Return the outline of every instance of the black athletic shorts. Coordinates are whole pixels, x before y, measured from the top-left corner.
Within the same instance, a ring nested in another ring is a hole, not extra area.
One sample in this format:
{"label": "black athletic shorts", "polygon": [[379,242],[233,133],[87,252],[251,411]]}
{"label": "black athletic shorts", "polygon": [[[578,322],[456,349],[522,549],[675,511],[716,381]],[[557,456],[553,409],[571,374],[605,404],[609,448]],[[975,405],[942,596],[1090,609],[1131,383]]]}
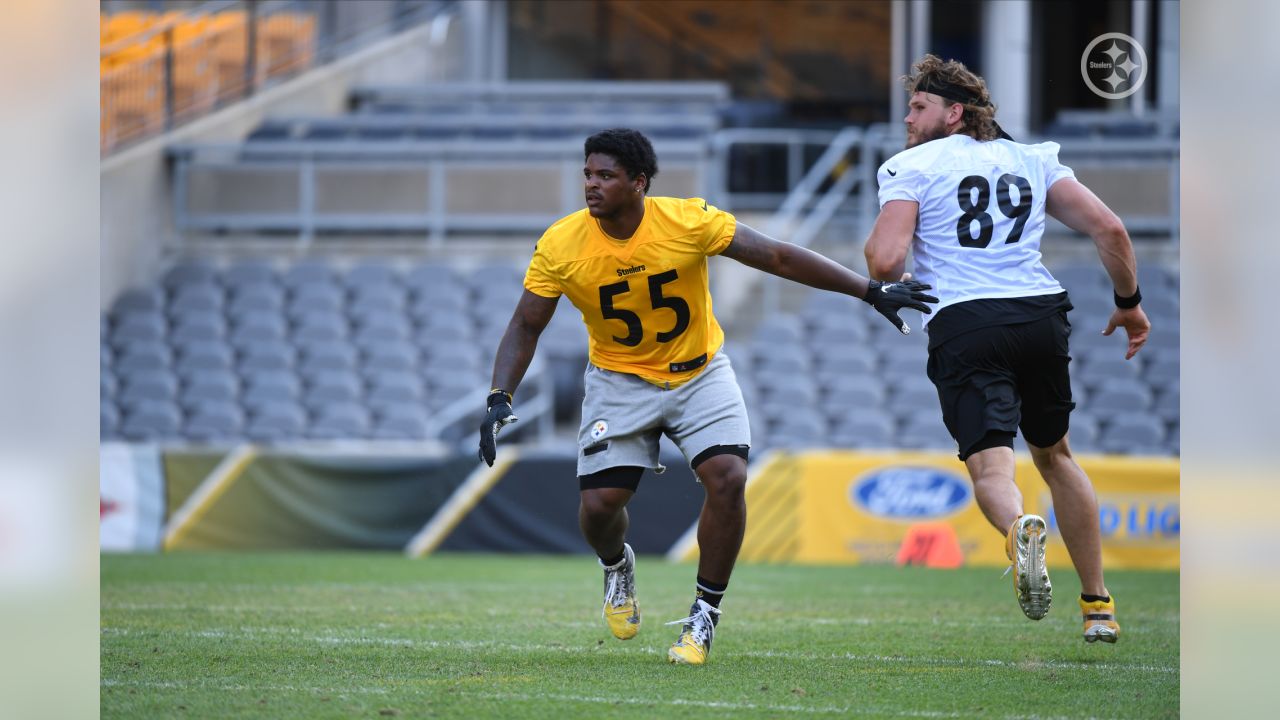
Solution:
{"label": "black athletic shorts", "polygon": [[1020,428],[1027,443],[1036,447],[1048,447],[1059,441],[1068,431],[1070,412],[1076,407],[1071,397],[1068,342],[1071,326],[1064,309],[1043,318],[1028,322],[980,327],[953,337],[930,349],[927,375],[938,390],[945,425],[956,440],[961,461],[977,450],[994,445],[982,441],[991,433],[1002,433],[1008,440],[1000,444],[1010,445],[1013,434]]}

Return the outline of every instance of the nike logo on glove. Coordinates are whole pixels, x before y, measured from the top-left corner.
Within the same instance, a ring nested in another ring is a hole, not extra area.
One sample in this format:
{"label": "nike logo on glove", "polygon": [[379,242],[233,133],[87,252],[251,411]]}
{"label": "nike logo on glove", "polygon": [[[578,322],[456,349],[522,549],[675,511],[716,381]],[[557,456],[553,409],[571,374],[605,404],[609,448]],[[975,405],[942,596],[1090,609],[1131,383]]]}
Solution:
{"label": "nike logo on glove", "polygon": [[896,176],[896,171],[890,170],[886,168],[886,172],[891,176]]}

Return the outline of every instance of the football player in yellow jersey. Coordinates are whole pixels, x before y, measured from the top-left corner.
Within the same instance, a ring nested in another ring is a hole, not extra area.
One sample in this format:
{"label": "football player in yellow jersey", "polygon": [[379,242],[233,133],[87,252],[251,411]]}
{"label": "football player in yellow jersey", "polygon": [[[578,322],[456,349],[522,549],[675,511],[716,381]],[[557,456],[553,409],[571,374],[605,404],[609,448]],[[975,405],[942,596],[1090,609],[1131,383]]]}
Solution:
{"label": "football player in yellow jersey", "polygon": [[668,657],[672,663],[703,664],[710,649],[723,598],[743,537],[746,519],[744,495],[750,437],[746,409],[729,360],[721,350],[724,335],[713,314],[707,279],[707,257],[720,254],[774,275],[867,301],[905,334],[910,330],[897,314],[904,307],[928,313],[929,286],[908,279],[888,284],[868,279],[812,251],[764,236],[702,200],[647,196],[659,168],[651,143],[638,131],[613,128],[586,139],[584,177],[586,208],[558,221],[540,238],[526,274],[525,289],[497,350],[486,418],[481,425],[480,456],[492,466],[500,428],[516,420],[511,401],[562,294],[581,312],[590,340],[579,441],[580,529],[604,567],[604,617],[613,635],[623,640],[636,636],[641,622],[635,587],[635,556],[625,539],[629,521],[626,508],[646,467],[659,472],[659,437],[665,433],[683,453],[707,493],[697,527],[700,552],[695,598],[689,617],[670,623],[684,626]]}

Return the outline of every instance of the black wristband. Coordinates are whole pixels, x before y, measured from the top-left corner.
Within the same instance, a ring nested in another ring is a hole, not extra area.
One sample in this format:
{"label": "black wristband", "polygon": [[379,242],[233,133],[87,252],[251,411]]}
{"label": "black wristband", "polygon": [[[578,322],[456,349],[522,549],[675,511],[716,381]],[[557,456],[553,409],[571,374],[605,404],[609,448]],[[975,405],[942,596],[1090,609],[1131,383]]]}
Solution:
{"label": "black wristband", "polygon": [[495,404],[495,396],[499,402],[502,402],[510,406],[512,404],[513,398],[511,394],[504,390],[498,389],[492,389],[486,399],[486,407],[491,407]]}
{"label": "black wristband", "polygon": [[1117,308],[1126,309],[1130,309],[1136,307],[1140,303],[1142,298],[1140,288],[1135,287],[1135,292],[1132,296],[1125,298],[1121,296],[1113,291],[1114,303]]}

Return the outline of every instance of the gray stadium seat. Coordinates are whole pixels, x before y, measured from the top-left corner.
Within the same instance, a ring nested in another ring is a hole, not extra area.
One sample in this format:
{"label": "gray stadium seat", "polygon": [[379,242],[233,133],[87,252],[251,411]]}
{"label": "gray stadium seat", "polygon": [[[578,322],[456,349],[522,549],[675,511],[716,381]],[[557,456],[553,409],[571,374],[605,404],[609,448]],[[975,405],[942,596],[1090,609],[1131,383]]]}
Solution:
{"label": "gray stadium seat", "polygon": [[234,262],[224,269],[220,275],[222,283],[229,288],[241,288],[247,286],[274,285],[278,283],[275,267],[269,260],[243,260]]}
{"label": "gray stadium seat", "polygon": [[423,363],[423,368],[437,372],[444,370],[456,371],[461,368],[480,368],[483,363],[491,363],[492,358],[481,358],[479,351],[472,345],[445,345],[441,344],[434,347],[429,351]]}
{"label": "gray stadium seat", "polygon": [[250,439],[261,442],[274,442],[301,438],[307,426],[307,414],[301,407],[292,403],[267,403],[258,407],[251,415],[250,420],[244,431]]}
{"label": "gray stadium seat", "polygon": [[121,433],[126,439],[134,441],[152,441],[173,439],[178,438],[182,420],[181,411],[172,403],[148,402],[139,405],[126,413],[121,428]]}
{"label": "gray stadium seat", "polygon": [[346,291],[339,285],[327,282],[306,282],[290,288],[288,295],[288,303],[291,309],[296,306],[301,305],[311,308],[327,307],[331,303],[336,302],[340,305],[346,301]]}
{"label": "gray stadium seat", "polygon": [[1162,352],[1155,350],[1144,372],[1145,380],[1154,388],[1159,388],[1180,381],[1180,362],[1176,352],[1166,350]]}
{"label": "gray stadium seat", "polygon": [[1095,391],[1100,386],[1111,380],[1139,380],[1141,376],[1142,358],[1138,356],[1126,361],[1122,353],[1116,353],[1109,349],[1092,349],[1083,354],[1082,365],[1079,376],[1088,388]]}
{"label": "gray stadium seat", "polygon": [[1098,417],[1104,417],[1116,413],[1143,412],[1152,405],[1152,394],[1148,387],[1140,381],[1128,380],[1110,380],[1095,388],[1088,405],[1088,411]]}
{"label": "gray stadium seat", "polygon": [[242,349],[251,344],[282,341],[287,337],[287,325],[283,317],[273,312],[265,311],[256,311],[239,316],[233,325],[228,338],[233,346]]}
{"label": "gray stadium seat", "polygon": [[302,392],[302,383],[292,371],[262,371],[250,375],[246,380],[240,403],[251,410],[255,410],[263,406],[283,403],[292,404],[300,400]]}
{"label": "gray stadium seat", "polygon": [[220,339],[189,340],[180,346],[175,367],[184,378],[203,371],[230,371],[235,365],[235,358],[232,348]]}
{"label": "gray stadium seat", "polygon": [[315,439],[361,439],[369,434],[371,422],[368,410],[356,403],[335,403],[320,407],[307,432],[308,437]]}
{"label": "gray stadium seat", "polygon": [[106,400],[100,401],[100,437],[104,439],[113,439],[118,437],[121,420],[120,412],[113,402]]}
{"label": "gray stadium seat", "polygon": [[888,396],[884,404],[898,414],[912,410],[921,409],[934,410],[938,408],[939,399],[936,388],[927,377],[906,375],[898,378],[888,386]]}
{"label": "gray stadium seat", "polygon": [[292,370],[296,361],[296,351],[290,344],[280,341],[269,341],[250,344],[239,349],[238,369],[242,375],[261,370]]}
{"label": "gray stadium seat", "polygon": [[1153,329],[1144,350],[1156,349],[1171,350],[1180,350],[1180,329],[1177,327],[1158,327]]}
{"label": "gray stadium seat", "polygon": [[382,313],[364,317],[360,324],[356,326],[352,338],[355,343],[361,347],[367,347],[371,345],[391,341],[409,341],[413,336],[413,329],[404,316],[398,313]]}
{"label": "gray stadium seat", "polygon": [[759,348],[766,347],[797,346],[803,345],[806,335],[804,326],[797,316],[783,314],[772,314],[765,317],[757,327],[752,337],[753,345]]}
{"label": "gray stadium seat", "polygon": [[290,298],[286,305],[285,314],[293,323],[308,315],[321,313],[337,315],[345,315],[345,297],[335,293],[325,293],[318,291],[312,294],[297,298]]}
{"label": "gray stadium seat", "polygon": [[834,447],[867,449],[891,448],[896,446],[893,420],[880,413],[863,411],[856,411],[836,420],[830,436]]}
{"label": "gray stadium seat", "polygon": [[232,290],[225,310],[227,314],[234,318],[239,316],[246,312],[267,311],[277,313],[281,312],[285,305],[285,294],[283,288],[276,284],[272,284],[253,282],[247,282]]}
{"label": "gray stadium seat", "polygon": [[133,343],[161,341],[165,339],[168,325],[163,315],[154,311],[134,311],[122,315],[115,324],[114,328],[110,332],[110,342],[116,349],[122,349]]}
{"label": "gray stadium seat", "polygon": [[371,433],[372,438],[380,440],[418,440],[425,439],[428,431],[427,423],[424,417],[381,417],[377,421]]}
{"label": "gray stadium seat", "polygon": [[356,265],[346,272],[343,279],[346,286],[350,288],[356,288],[374,286],[392,286],[399,285],[400,279],[400,274],[391,262],[386,260],[370,259]]}
{"label": "gray stadium seat", "polygon": [[364,348],[361,369],[367,377],[373,377],[386,372],[397,371],[412,371],[419,365],[419,355],[417,349],[410,343],[402,341],[398,342],[392,342],[372,344]]}
{"label": "gray stadium seat", "polygon": [[118,392],[115,399],[120,406],[127,411],[147,402],[173,403],[177,398],[178,380],[168,371],[156,371],[137,375],[129,379]]}
{"label": "gray stadium seat", "polygon": [[339,312],[327,310],[319,310],[299,315],[294,318],[291,333],[294,342],[300,344],[319,342],[334,342],[343,341],[348,337],[349,327],[346,318]]}
{"label": "gray stadium seat", "polygon": [[353,372],[358,367],[359,355],[354,347],[343,341],[318,341],[304,344],[298,369],[306,376],[325,371],[338,371]]}
{"label": "gray stadium seat", "polygon": [[766,377],[777,377],[801,374],[808,375],[812,370],[810,354],[800,345],[753,345],[753,365],[758,383],[763,385]]}
{"label": "gray stadium seat", "polygon": [[202,404],[191,412],[183,428],[183,435],[189,439],[200,442],[228,441],[241,437],[244,431],[245,418],[243,410],[237,405],[231,402],[217,402],[211,401]]}
{"label": "gray stadium seat", "polygon": [[1164,425],[1159,419],[1151,415],[1138,413],[1126,413],[1110,418],[1101,436],[1102,448],[1108,452],[1122,454],[1138,454],[1131,451],[1135,448],[1159,447],[1164,441],[1165,430]]}
{"label": "gray stadium seat", "polygon": [[119,373],[129,373],[135,371],[149,371],[166,370],[170,367],[172,355],[170,349],[163,341],[139,341],[122,348],[112,364]]}
{"label": "gray stadium seat", "polygon": [[118,318],[131,312],[163,312],[165,304],[163,291],[158,288],[131,288],[120,295],[112,305],[111,314],[112,318]]}
{"label": "gray stadium seat", "polygon": [[[908,379],[927,379],[927,367],[928,359],[927,350],[916,346],[887,344],[880,347],[881,355],[881,375],[888,384],[896,384]],[[888,342],[893,343],[897,338],[890,338]],[[896,333],[891,326],[890,330]]]}
{"label": "gray stadium seat", "polygon": [[416,373],[404,371],[390,371],[370,376],[366,397],[367,404],[377,412],[385,412],[386,408],[403,405],[407,405],[421,409],[425,401],[425,387],[421,379]]}
{"label": "gray stadium seat", "polygon": [[108,368],[100,371],[100,398],[104,400],[109,400],[114,398],[119,388],[119,382],[113,372]]}
{"label": "gray stadium seat", "polygon": [[303,397],[305,405],[312,409],[336,403],[358,402],[363,394],[363,384],[358,376],[353,372],[331,371],[323,371],[308,377]]}
{"label": "gray stadium seat", "polygon": [[214,282],[208,282],[183,285],[176,287],[167,307],[170,315],[192,311],[216,311],[221,312],[225,303],[225,298],[222,288]]}
{"label": "gray stadium seat", "polygon": [[183,383],[179,396],[180,404],[186,411],[210,401],[219,402],[234,402],[237,397],[240,383],[236,375],[226,370],[212,370],[190,374]]}
{"label": "gray stadium seat", "polygon": [[[420,325],[430,324],[438,319],[449,318],[460,318],[465,319],[468,315],[468,298],[460,294],[443,294],[438,296],[421,296],[413,298],[407,309],[407,314],[416,323]],[[502,321],[505,323],[514,309],[513,304],[507,311],[507,318]]]}
{"label": "gray stadium seat", "polygon": [[1151,412],[1166,422],[1175,422],[1180,420],[1180,387],[1175,383],[1160,390],[1151,408]]}
{"label": "gray stadium seat", "polygon": [[176,347],[181,348],[191,342],[205,341],[224,338],[227,333],[227,324],[224,316],[220,313],[212,311],[194,311],[177,317],[168,335],[169,342]]}
{"label": "gray stadium seat", "polygon": [[216,266],[210,262],[200,261],[185,261],[177,264],[165,271],[162,276],[162,285],[169,290],[173,290],[182,286],[205,283],[216,283],[218,278],[218,271]]}
{"label": "gray stadium seat", "polygon": [[875,350],[865,345],[840,345],[828,346],[824,343],[818,346],[812,356],[815,370],[819,372],[828,372],[855,375],[866,375],[874,372],[878,361],[878,356]]}
{"label": "gray stadium seat", "polygon": [[281,281],[284,286],[292,290],[304,285],[315,284],[327,284],[332,285],[336,283],[336,275],[332,267],[326,262],[318,260],[305,260],[294,263],[282,274]]}
{"label": "gray stadium seat", "polygon": [[403,279],[403,284],[416,292],[426,289],[442,286],[462,286],[465,281],[450,266],[437,264],[419,264],[409,269]]}

